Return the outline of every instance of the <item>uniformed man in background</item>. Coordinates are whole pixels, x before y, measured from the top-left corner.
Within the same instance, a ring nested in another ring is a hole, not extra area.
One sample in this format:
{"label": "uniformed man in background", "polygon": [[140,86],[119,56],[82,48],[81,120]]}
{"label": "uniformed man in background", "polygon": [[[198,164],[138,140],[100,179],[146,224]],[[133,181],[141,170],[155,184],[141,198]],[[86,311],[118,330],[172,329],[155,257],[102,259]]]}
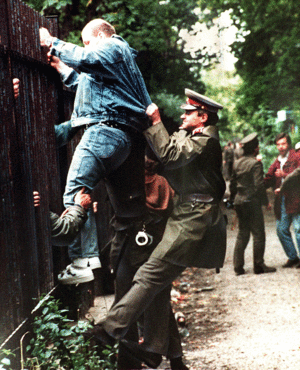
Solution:
{"label": "uniformed man in background", "polygon": [[234,203],[239,222],[239,229],[234,251],[234,270],[237,275],[245,274],[244,265],[244,253],[250,238],[250,232],[253,236],[253,254],[254,274],[268,273],[277,271],[274,267],[269,267],[264,263],[265,241],[265,235],[264,218],[262,210],[262,205],[268,206],[268,199],[264,183],[264,177],[262,163],[255,158],[259,152],[259,143],[257,137],[257,133],[252,133],[244,138],[241,142],[244,154],[243,156],[234,162],[232,177],[230,183],[230,203]]}

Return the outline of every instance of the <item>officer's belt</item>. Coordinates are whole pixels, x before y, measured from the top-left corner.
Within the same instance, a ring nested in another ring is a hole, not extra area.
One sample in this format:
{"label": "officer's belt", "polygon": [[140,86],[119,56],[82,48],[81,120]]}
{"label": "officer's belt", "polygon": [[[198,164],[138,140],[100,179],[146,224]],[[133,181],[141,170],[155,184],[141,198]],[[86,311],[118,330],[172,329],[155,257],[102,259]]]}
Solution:
{"label": "officer's belt", "polygon": [[207,194],[194,193],[192,194],[180,194],[179,196],[179,200],[181,203],[188,202],[194,202],[194,203],[198,202],[203,203],[212,203],[214,202],[214,198],[211,195]]}

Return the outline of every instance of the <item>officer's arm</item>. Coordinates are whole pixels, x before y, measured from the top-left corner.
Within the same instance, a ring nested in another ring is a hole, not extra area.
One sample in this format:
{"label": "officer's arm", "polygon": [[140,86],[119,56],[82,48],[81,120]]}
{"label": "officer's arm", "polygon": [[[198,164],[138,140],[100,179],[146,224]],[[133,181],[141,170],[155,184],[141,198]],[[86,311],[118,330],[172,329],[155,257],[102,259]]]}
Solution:
{"label": "officer's arm", "polygon": [[274,162],[269,168],[269,169],[264,179],[264,184],[267,189],[271,187],[274,187],[276,183],[276,179],[275,172],[277,168],[276,167],[276,163]]}
{"label": "officer's arm", "polygon": [[237,179],[235,170],[233,169],[232,175],[230,181],[229,188],[230,192],[230,196],[229,200],[230,204],[233,204],[234,202],[235,197],[237,193]]}
{"label": "officer's arm", "polygon": [[268,205],[269,203],[267,194],[264,182],[263,174],[263,170],[262,163],[258,161],[256,162],[253,168],[253,176],[255,192],[255,197],[258,197],[263,205]]}
{"label": "officer's arm", "polygon": [[51,232],[52,244],[58,246],[64,246],[68,245],[72,242],[79,232],[81,228],[87,219],[87,214],[83,207],[77,205],[69,207],[68,212],[61,217],[53,212],[50,212]]}
{"label": "officer's arm", "polygon": [[299,188],[300,184],[300,167],[298,167],[290,174],[285,178],[281,187],[281,191],[284,192],[291,190],[291,189],[296,187]]}
{"label": "officer's arm", "polygon": [[67,144],[76,134],[81,128],[82,127],[72,127],[71,122],[72,121],[68,121],[54,126],[55,130],[56,143],[59,148]]}

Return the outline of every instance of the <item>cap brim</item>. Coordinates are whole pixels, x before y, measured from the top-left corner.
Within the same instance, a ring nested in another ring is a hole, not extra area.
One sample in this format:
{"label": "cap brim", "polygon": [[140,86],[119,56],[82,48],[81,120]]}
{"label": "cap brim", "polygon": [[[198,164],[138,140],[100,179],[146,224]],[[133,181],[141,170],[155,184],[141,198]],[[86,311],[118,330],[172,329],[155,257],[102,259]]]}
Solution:
{"label": "cap brim", "polygon": [[182,106],[181,104],[181,109],[188,110],[197,110],[197,107],[194,106],[189,104],[183,104]]}
{"label": "cap brim", "polygon": [[203,104],[206,108],[207,111],[213,112],[217,113],[219,109],[223,109],[223,106],[219,104],[213,100],[192,90],[186,88],[185,91],[185,95],[189,98],[191,99],[199,102],[199,105]]}

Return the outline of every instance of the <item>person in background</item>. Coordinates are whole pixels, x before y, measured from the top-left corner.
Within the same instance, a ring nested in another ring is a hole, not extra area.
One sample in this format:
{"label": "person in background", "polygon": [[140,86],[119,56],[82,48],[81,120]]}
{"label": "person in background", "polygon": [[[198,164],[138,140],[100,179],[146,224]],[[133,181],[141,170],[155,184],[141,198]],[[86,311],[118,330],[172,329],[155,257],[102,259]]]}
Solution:
{"label": "person in background", "polygon": [[[280,193],[283,197],[287,194],[293,193],[297,198],[300,198],[300,167],[296,169],[290,174],[286,177],[281,186],[280,191]],[[300,269],[300,264],[297,264],[296,267]]]}
{"label": "person in background", "polygon": [[[270,167],[264,179],[266,188],[272,187],[275,194],[275,203],[274,208],[276,219],[276,228],[278,237],[288,258],[287,262],[283,266],[284,268],[288,268],[299,265],[300,239],[300,198],[298,192],[294,190],[284,193],[280,191],[281,186],[285,178],[295,170],[300,164],[300,160],[299,156],[291,146],[291,140],[289,135],[285,133],[281,133],[276,136],[275,141],[279,154],[277,158]],[[293,224],[298,250],[296,250],[290,229],[292,224]]]}
{"label": "person in background", "polygon": [[234,161],[240,158],[243,154],[243,150],[240,142],[236,142],[238,143],[235,143],[234,154]]}
{"label": "person in background", "polygon": [[262,162],[262,156],[263,155],[259,154],[256,156],[256,160],[260,162]]}
{"label": "person in background", "polygon": [[[64,198],[64,204],[66,208],[74,203],[74,195],[84,186],[87,192],[91,192],[101,179],[108,178],[119,181],[117,170],[130,154],[136,142],[142,142],[142,131],[147,128],[148,122],[145,110],[151,101],[145,86],[144,81],[135,61],[137,52],[130,48],[127,42],[117,35],[113,26],[102,19],[94,19],[83,28],[82,33],[84,48],[68,43],[51,36],[47,29],[40,28],[40,45],[50,48],[48,55],[50,64],[59,72],[65,84],[76,92],[73,112],[71,118],[71,127],[82,127],[86,129],[74,153],[68,174]],[[93,279],[92,267],[89,263],[90,258],[98,254],[97,233],[94,216],[89,211],[89,217],[80,234],[69,247],[69,256],[73,263],[61,273],[57,279],[64,284],[73,284],[81,280]],[[117,184],[110,183],[116,197],[111,200],[112,205],[121,200],[122,194],[117,193]],[[140,145],[141,150],[140,157],[144,157],[143,149]],[[136,212],[141,211],[137,208]]]}
{"label": "person in background", "polygon": [[[170,136],[161,121],[158,108],[154,103],[147,108],[147,113],[152,122],[152,126],[146,130],[144,134],[150,146],[164,167],[164,175],[176,193],[174,200],[174,207],[168,219],[162,239],[152,253],[150,257],[138,270],[134,277],[132,286],[119,302],[112,306],[105,319],[83,335],[87,338],[93,338],[103,345],[113,345],[117,339],[122,341],[122,345],[126,346],[128,353],[144,361],[148,366],[156,368],[161,361],[161,355],[167,355],[148,345],[132,343],[123,339],[131,326],[145,311],[161,291],[169,286],[187,267],[218,268],[222,267],[224,261],[226,248],[226,223],[220,208],[220,204],[225,191],[225,182],[222,175],[222,151],[220,146],[217,126],[218,118],[217,111],[223,107],[211,99],[186,88],[187,103],[182,106],[185,112],[182,116],[182,124],[177,132]],[[182,362],[180,357],[180,364],[174,362],[172,368],[177,370],[182,369]]]}
{"label": "person in background", "polygon": [[257,274],[276,272],[275,268],[267,266],[264,262],[265,243],[266,239],[265,234],[264,218],[262,210],[262,205],[268,206],[269,204],[264,182],[264,177],[262,163],[255,158],[259,152],[259,144],[256,132],[245,137],[241,142],[244,155],[234,162],[233,171],[230,183],[230,203],[234,204],[239,223],[239,228],[234,251],[234,270],[236,275],[241,275],[245,274],[244,263],[244,253],[252,233],[253,237],[253,257],[254,273]]}

